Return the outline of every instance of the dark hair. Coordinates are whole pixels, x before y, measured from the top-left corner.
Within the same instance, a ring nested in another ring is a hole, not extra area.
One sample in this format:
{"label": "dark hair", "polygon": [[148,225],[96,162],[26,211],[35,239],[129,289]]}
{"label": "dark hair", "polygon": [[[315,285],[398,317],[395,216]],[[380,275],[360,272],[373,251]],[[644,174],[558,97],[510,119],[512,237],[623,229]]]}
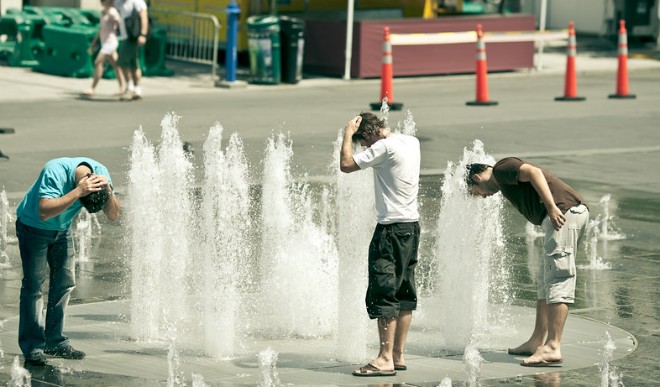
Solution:
{"label": "dark hair", "polygon": [[387,126],[384,119],[379,119],[377,115],[373,113],[368,112],[364,112],[360,114],[362,120],[359,127],[357,131],[353,134],[352,139],[353,142],[358,142],[365,139],[365,134],[372,135],[378,135],[379,131]]}
{"label": "dark hair", "polygon": [[103,209],[108,201],[110,195],[106,186],[104,185],[100,191],[93,192],[79,199],[85,209],[90,213],[94,213],[98,212]]}
{"label": "dark hair", "polygon": [[473,177],[476,174],[478,174],[486,170],[492,166],[490,166],[486,164],[476,163],[471,163],[473,164],[468,164],[466,167],[467,172],[466,173],[465,180],[468,187],[470,187],[475,184]]}

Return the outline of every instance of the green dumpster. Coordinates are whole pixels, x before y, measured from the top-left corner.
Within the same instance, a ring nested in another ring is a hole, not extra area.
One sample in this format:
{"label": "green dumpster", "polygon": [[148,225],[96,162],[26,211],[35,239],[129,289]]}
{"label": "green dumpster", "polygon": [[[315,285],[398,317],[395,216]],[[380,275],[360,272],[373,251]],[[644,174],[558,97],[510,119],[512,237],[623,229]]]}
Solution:
{"label": "green dumpster", "polygon": [[30,16],[21,14],[8,14],[0,18],[0,35],[6,35],[5,41],[0,44],[0,56],[7,61],[10,66],[21,67],[32,67],[38,64],[34,54],[40,50],[42,44],[40,40],[41,29],[45,22],[43,18]]}
{"label": "green dumpster", "polygon": [[144,48],[143,75],[148,76],[171,76],[175,73],[171,70],[166,68],[167,31],[161,27],[154,26],[150,29],[150,33]]}
{"label": "green dumpster", "polygon": [[44,49],[37,57],[39,64],[35,70],[48,74],[82,78],[88,77],[93,74],[93,62],[87,51],[91,42],[98,30],[97,28],[84,25],[72,25],[68,27],[60,25],[48,25],[43,28],[44,45]]}
{"label": "green dumpster", "polygon": [[282,81],[286,83],[290,83],[294,84],[299,82],[302,78],[302,73],[304,46],[304,20],[283,16],[279,18],[281,33],[280,32],[281,45]]}
{"label": "green dumpster", "polygon": [[250,82],[254,83],[269,84],[277,84],[281,81],[280,60],[280,29],[278,17],[273,16],[252,16],[247,19],[248,50],[250,61]]}

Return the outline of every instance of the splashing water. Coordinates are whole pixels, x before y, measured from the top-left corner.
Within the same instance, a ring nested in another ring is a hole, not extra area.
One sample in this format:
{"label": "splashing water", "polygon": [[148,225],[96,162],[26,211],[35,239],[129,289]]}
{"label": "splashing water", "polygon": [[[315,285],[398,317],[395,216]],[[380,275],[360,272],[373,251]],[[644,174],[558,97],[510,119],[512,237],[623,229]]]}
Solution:
{"label": "splashing water", "polygon": [[8,230],[8,226],[11,221],[11,215],[9,209],[9,205],[6,193],[4,189],[0,193],[0,268],[6,268],[11,266],[9,260],[7,252],[7,246],[8,238],[7,234]]}
{"label": "splashing water", "polygon": [[[296,183],[290,171],[291,143],[285,135],[272,136],[267,145],[262,186],[262,210],[258,221],[250,220],[258,216],[251,199],[247,164],[239,136],[232,134],[224,155],[221,150],[222,127],[217,123],[211,130],[205,144],[205,178],[201,190],[192,186],[192,164],[184,153],[176,127],[179,117],[169,113],[162,121],[161,143],[157,149],[147,141],[142,130],[136,130],[132,146],[129,184],[128,213],[132,253],[132,325],[134,338],[147,341],[163,339],[162,321],[170,321],[178,327],[180,342],[195,348],[203,348],[206,354],[217,357],[233,356],[241,345],[240,340],[253,330],[270,335],[316,337],[334,334],[337,324],[337,249],[326,220],[317,221],[320,204],[315,204],[308,184]],[[192,245],[204,247],[193,251]]]}
{"label": "splashing water", "polygon": [[204,344],[206,354],[217,357],[230,356],[235,353],[235,347],[241,343],[234,340],[243,336],[241,317],[245,314],[241,307],[246,302],[245,291],[241,286],[247,283],[249,263],[245,259],[251,256],[252,251],[249,236],[251,226],[249,211],[252,205],[249,195],[248,171],[242,142],[236,133],[231,135],[225,154],[221,149],[223,127],[217,123],[211,129],[203,147],[204,153],[205,178],[202,190],[202,229],[205,234],[203,265],[204,291],[205,296],[203,301],[205,337]]}
{"label": "splashing water", "polygon": [[585,245],[585,251],[588,258],[588,265],[578,265],[578,267],[582,269],[601,270],[607,270],[611,269],[611,263],[602,261],[604,260],[598,255],[597,249],[598,245],[599,233],[600,215],[596,219],[590,220],[587,226],[586,234],[589,241]]}
{"label": "splashing water", "polygon": [[472,387],[479,385],[478,381],[480,374],[481,365],[484,360],[479,351],[471,341],[466,347],[464,352],[463,359],[463,368],[467,375],[468,385]]}
{"label": "splashing water", "polygon": [[31,387],[31,373],[20,365],[20,361],[18,356],[15,356],[13,360],[11,371],[11,379],[8,385],[10,387]]}
{"label": "splashing water", "polygon": [[[2,346],[2,342],[0,340],[0,371],[4,370],[4,366],[5,354]],[[2,333],[3,329],[3,323],[4,322],[0,321],[0,333]]]}
{"label": "splashing water", "polygon": [[610,217],[609,211],[611,196],[610,194],[606,194],[600,199],[600,203],[603,209],[603,216],[601,226],[601,233],[600,238],[605,241],[620,240],[625,239],[626,235],[619,232],[614,223],[611,215]]}
{"label": "splashing water", "polygon": [[[452,313],[442,313],[442,327],[445,333],[446,345],[449,350],[463,350],[470,340],[500,326],[506,326],[509,316],[496,315],[497,311],[493,311],[493,322],[489,325],[488,320],[490,310],[489,303],[510,303],[509,280],[509,268],[505,261],[505,250],[501,218],[503,207],[502,195],[498,194],[485,199],[473,197],[467,193],[465,180],[466,166],[471,163],[478,162],[492,165],[494,160],[484,152],[483,142],[476,140],[471,150],[465,149],[462,160],[456,165],[449,161],[442,186],[442,197],[437,232],[438,238],[437,245],[438,285],[441,309]],[[500,311],[505,308],[492,308]]]}
{"label": "splashing water", "polygon": [[203,376],[199,374],[191,373],[192,379],[192,387],[211,387],[206,383],[205,382]]}
{"label": "splashing water", "polygon": [[388,121],[390,108],[389,107],[388,101],[389,101],[388,97],[384,97],[381,102],[381,106],[380,111],[381,117],[385,122],[387,127],[387,123]]}
{"label": "splashing water", "polygon": [[74,231],[74,252],[77,262],[89,262],[91,253],[93,230],[96,229],[98,234],[100,234],[101,230],[100,224],[96,215],[97,214],[90,214],[84,207],[77,218]]}
{"label": "splashing water", "polygon": [[526,222],[525,230],[526,238],[530,238],[534,239],[535,238],[543,237],[546,235],[545,234],[540,226],[537,226],[530,222]]}
{"label": "splashing water", "polygon": [[[345,361],[360,362],[367,357],[368,318],[365,312],[364,295],[367,287],[368,269],[366,262],[368,255],[369,242],[375,225],[374,176],[372,168],[349,174],[340,172],[338,168],[343,135],[341,129],[334,144],[334,159],[330,168],[336,175],[336,196],[338,219],[337,241],[339,258],[338,323],[337,352],[338,358]],[[362,151],[355,146],[354,152]]]}
{"label": "splashing water", "polygon": [[337,323],[337,253],[333,238],[314,219],[314,209],[309,184],[294,183],[291,172],[292,145],[288,137],[281,133],[268,139],[264,162],[264,175],[262,187],[262,244],[263,248],[261,267],[264,276],[263,293],[264,304],[263,309],[269,315],[278,316],[267,323],[269,328],[279,330],[289,334],[307,336],[321,336],[333,333]]}
{"label": "splashing water", "polygon": [[[339,173],[337,166],[342,137],[340,132],[336,139],[333,166],[336,183],[323,188],[318,201],[313,186],[291,173],[292,143],[286,134],[275,134],[267,140],[261,184],[252,187],[240,137],[233,133],[222,153],[222,127],[218,124],[211,128],[204,146],[204,178],[199,186],[193,186],[192,160],[184,153],[177,129],[178,117],[169,113],[163,120],[160,146],[156,147],[147,141],[141,129],[136,131],[132,142],[126,216],[131,239],[132,284],[131,319],[134,338],[146,341],[165,340],[168,323],[176,328],[176,349],[201,349],[211,357],[230,357],[238,354],[252,334],[274,338],[302,338],[335,337],[337,345],[336,358],[346,361],[362,361],[366,359],[369,320],[364,310],[364,294],[366,287],[368,246],[375,222],[373,171],[369,170],[350,174]],[[443,200],[437,228],[430,232],[440,236],[435,259],[439,275],[432,293],[439,308],[456,311],[440,322],[449,348],[462,351],[471,338],[483,349],[489,345],[477,341],[492,329],[508,325],[509,316],[496,316],[507,308],[489,308],[489,304],[509,303],[508,276],[500,219],[502,200],[499,195],[486,199],[467,197],[463,180],[466,163],[493,160],[484,153],[482,142],[476,141],[457,166],[450,164],[443,187]],[[454,290],[459,287],[466,290],[458,294]]]}
{"label": "splashing water", "polygon": [[601,356],[601,360],[598,365],[600,372],[601,379],[600,384],[601,387],[615,387],[624,386],[621,373],[616,373],[616,367],[609,365],[613,358],[613,353],[616,348],[616,346],[609,333],[609,331],[606,331],[606,338],[603,347],[599,352]]}
{"label": "splashing water", "polygon": [[452,382],[451,378],[447,377],[444,377],[441,381],[438,387],[452,387]]}
{"label": "splashing water", "polygon": [[162,336],[159,325],[164,319],[183,325],[188,314],[186,277],[188,273],[191,254],[190,248],[193,213],[191,197],[192,165],[185,155],[176,127],[179,117],[173,114],[167,114],[161,123],[162,133],[157,158],[155,146],[149,144],[141,130],[135,131],[131,152],[131,166],[129,171],[128,202],[128,218],[131,231],[132,263],[132,298],[131,325],[134,337],[140,340],[154,340]]}
{"label": "splashing water", "polygon": [[399,121],[397,131],[401,133],[413,136],[416,136],[417,128],[412,114],[409,108],[406,112],[406,116],[403,122],[403,126]]}
{"label": "splashing water", "polygon": [[165,321],[166,329],[165,337],[166,335],[168,349],[167,352],[168,370],[167,387],[182,386],[186,386],[185,378],[182,371],[180,369],[180,364],[179,351],[176,347],[177,337],[177,329],[175,324]]}
{"label": "splashing water", "polygon": [[259,363],[259,368],[261,377],[258,385],[262,387],[274,387],[281,386],[277,369],[276,367],[279,353],[270,347],[262,351],[257,355]]}

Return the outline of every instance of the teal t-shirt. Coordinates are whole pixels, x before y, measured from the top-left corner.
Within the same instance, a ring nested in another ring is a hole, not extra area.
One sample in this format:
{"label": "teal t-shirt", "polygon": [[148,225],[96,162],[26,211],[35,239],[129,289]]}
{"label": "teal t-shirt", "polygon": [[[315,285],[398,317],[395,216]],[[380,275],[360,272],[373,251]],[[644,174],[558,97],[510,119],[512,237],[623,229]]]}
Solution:
{"label": "teal t-shirt", "polygon": [[17,208],[17,218],[22,223],[28,226],[45,230],[64,231],[69,229],[73,220],[83,207],[79,200],[75,202],[60,214],[46,221],[41,220],[38,213],[40,198],[60,198],[75,188],[75,172],[77,167],[82,164],[88,165],[95,174],[106,176],[111,186],[112,184],[110,174],[105,166],[92,159],[83,157],[75,158],[59,158],[51,160],[46,163],[39,176],[20,203]]}

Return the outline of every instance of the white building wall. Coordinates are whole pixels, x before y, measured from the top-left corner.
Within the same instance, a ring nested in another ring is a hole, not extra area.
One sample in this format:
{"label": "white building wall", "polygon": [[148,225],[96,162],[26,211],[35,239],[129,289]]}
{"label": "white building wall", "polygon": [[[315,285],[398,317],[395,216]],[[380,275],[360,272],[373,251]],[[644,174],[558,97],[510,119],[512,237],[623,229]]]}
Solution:
{"label": "white building wall", "polygon": [[614,14],[614,4],[612,0],[548,0],[548,28],[553,29],[560,29],[567,28],[570,21],[574,22],[576,32],[600,35],[604,35],[608,33],[608,29]]}

